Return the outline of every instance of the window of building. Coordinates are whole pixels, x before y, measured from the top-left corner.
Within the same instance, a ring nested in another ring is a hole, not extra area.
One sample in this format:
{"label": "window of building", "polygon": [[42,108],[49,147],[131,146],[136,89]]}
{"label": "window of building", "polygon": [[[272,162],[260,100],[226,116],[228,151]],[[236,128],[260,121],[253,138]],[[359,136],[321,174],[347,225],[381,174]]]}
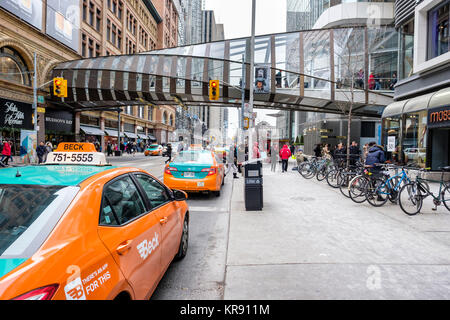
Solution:
{"label": "window of building", "polygon": [[428,59],[431,59],[446,53],[449,52],[449,16],[450,0],[448,0],[439,5],[428,12],[428,39],[429,43],[428,48]]}
{"label": "window of building", "polygon": [[153,121],[153,107],[149,106],[148,107],[148,120]]}
{"label": "window of building", "polygon": [[89,58],[94,57],[94,41],[92,39],[88,39],[88,56]]}
{"label": "window of building", "polygon": [[96,13],[96,30],[100,32],[101,30],[101,23],[102,17],[101,10],[97,8]]}
{"label": "window of building", "polygon": [[0,79],[29,86],[31,84],[31,80],[29,71],[24,60],[18,52],[14,49],[10,47],[2,47],[0,50]]}
{"label": "window of building", "polygon": [[111,37],[111,22],[108,18],[107,20],[107,31],[106,33],[107,41],[110,41]]}
{"label": "window of building", "polygon": [[112,32],[111,41],[113,45],[116,45],[117,32],[117,28],[113,23],[112,25]]}
{"label": "window of building", "polygon": [[85,0],[83,0],[83,2],[82,17],[83,21],[87,22],[87,9],[88,11],[87,1]]}
{"label": "window of building", "polygon": [[119,1],[118,8],[118,13],[117,15],[120,20],[122,19],[123,6],[123,2],[121,1]]}
{"label": "window of building", "polygon": [[414,40],[414,19],[413,19],[399,29],[400,36],[399,57],[399,73],[398,78],[403,79],[407,78],[411,76],[413,71],[413,62]]}
{"label": "window of building", "polygon": [[95,56],[97,57],[101,56],[101,48],[99,44],[97,42],[95,45]]}
{"label": "window of building", "polygon": [[86,57],[87,47],[87,38],[85,34],[83,32],[82,35],[82,46],[81,55],[84,57]]}
{"label": "window of building", "polygon": [[88,23],[92,26],[94,26],[94,13],[95,15],[94,5],[91,1],[89,4],[89,21]]}
{"label": "window of building", "polygon": [[428,114],[427,110],[422,112],[407,114],[404,116],[403,145],[404,161],[408,164],[413,164],[423,168],[426,166],[426,158],[427,136],[427,128]]}
{"label": "window of building", "polygon": [[363,121],[361,123],[361,137],[366,138],[375,138],[375,122],[371,122]]}

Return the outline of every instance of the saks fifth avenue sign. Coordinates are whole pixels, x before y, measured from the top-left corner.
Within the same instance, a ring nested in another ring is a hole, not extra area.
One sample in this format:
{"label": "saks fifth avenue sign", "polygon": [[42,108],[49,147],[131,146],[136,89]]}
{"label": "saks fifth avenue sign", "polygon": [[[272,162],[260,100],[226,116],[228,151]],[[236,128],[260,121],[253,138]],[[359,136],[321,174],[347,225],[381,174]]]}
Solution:
{"label": "saks fifth avenue sign", "polygon": [[15,101],[0,99],[0,127],[12,128],[25,129],[32,129],[32,118],[31,120],[32,106],[28,104]]}

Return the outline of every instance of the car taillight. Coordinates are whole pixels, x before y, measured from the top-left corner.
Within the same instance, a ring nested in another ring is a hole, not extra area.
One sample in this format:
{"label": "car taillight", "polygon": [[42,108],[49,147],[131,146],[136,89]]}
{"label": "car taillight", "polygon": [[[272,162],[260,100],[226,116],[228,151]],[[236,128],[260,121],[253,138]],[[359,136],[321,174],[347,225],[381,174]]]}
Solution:
{"label": "car taillight", "polygon": [[172,172],[175,171],[175,172],[179,170],[176,169],[178,168],[168,167],[165,169],[165,173],[169,175],[172,175]]}
{"label": "car taillight", "polygon": [[33,290],[20,296],[13,299],[14,300],[51,300],[55,293],[59,285],[55,284]]}
{"label": "car taillight", "polygon": [[208,172],[208,175],[207,176],[215,175],[217,173],[217,169],[215,168],[206,168],[201,171],[203,172]]}

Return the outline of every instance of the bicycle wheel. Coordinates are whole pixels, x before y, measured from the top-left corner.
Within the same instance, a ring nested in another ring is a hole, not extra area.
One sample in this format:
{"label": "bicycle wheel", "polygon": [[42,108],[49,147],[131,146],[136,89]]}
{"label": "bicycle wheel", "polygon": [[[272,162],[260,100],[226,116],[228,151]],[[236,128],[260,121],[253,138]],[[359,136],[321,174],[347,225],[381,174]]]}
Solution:
{"label": "bicycle wheel", "polygon": [[[389,196],[388,194],[389,201],[395,204],[397,203],[398,195],[401,188],[404,184],[406,182],[402,181],[402,182],[399,186],[399,183],[401,178],[397,176],[387,182],[389,189]],[[398,189],[397,187],[398,185]]]}
{"label": "bicycle wheel", "polygon": [[450,211],[450,185],[448,185],[444,190],[442,196],[442,200],[446,208]]}
{"label": "bicycle wheel", "polygon": [[366,198],[365,193],[368,180],[365,176],[360,175],[355,177],[350,181],[349,186],[349,194],[351,199],[356,203],[362,203],[366,201]]}
{"label": "bicycle wheel", "polygon": [[328,173],[326,177],[327,183],[333,188],[337,188],[339,187],[336,182],[337,178],[338,173],[339,175],[339,170],[333,170],[329,172]]}
{"label": "bicycle wheel", "polygon": [[308,164],[310,165],[305,166],[300,173],[305,179],[311,179],[315,176],[316,172],[316,169],[314,165],[312,164]]}
{"label": "bicycle wheel", "polygon": [[319,181],[323,181],[326,177],[327,172],[327,168],[325,166],[323,167],[318,171],[316,175],[316,179]]}
{"label": "bicycle wheel", "polygon": [[372,206],[376,207],[380,207],[384,205],[388,200],[389,190],[389,188],[385,182],[384,179],[378,179],[374,178],[376,179],[371,179],[371,181],[367,184],[366,193],[366,199]]}
{"label": "bicycle wheel", "polygon": [[348,173],[340,173],[338,176],[337,181],[338,186],[339,184],[339,189],[344,196],[348,198],[350,198],[349,189],[349,180],[351,180],[351,175]]}
{"label": "bicycle wheel", "polygon": [[411,216],[415,215],[420,212],[423,204],[423,196],[419,188],[417,183],[409,183],[402,187],[400,191],[398,199],[399,199],[399,203],[402,210],[407,214]]}

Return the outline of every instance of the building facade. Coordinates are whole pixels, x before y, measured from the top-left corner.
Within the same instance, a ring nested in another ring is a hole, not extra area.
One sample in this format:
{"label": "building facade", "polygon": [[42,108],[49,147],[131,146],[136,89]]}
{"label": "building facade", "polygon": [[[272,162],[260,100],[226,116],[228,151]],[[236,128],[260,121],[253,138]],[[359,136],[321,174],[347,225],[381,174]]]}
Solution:
{"label": "building facade", "polygon": [[[15,1],[7,0],[0,4],[1,23],[0,28],[0,96],[2,108],[13,103],[16,107],[1,120],[5,123],[0,124],[1,138],[15,141],[15,154],[19,152],[21,130],[34,130],[33,110],[31,104],[33,100],[32,79],[34,67],[33,55],[36,51],[37,61],[38,111],[37,127],[38,141],[50,141],[55,145],[62,141],[83,141],[98,142],[103,151],[108,142],[117,143],[117,131],[119,126],[118,113],[114,110],[108,111],[96,110],[80,113],[65,108],[61,105],[55,105],[45,99],[49,94],[50,71],[56,64],[69,60],[102,56],[139,53],[156,49],[158,42],[158,27],[163,21],[156,8],[150,0],[89,0],[69,1],[63,0],[31,1],[29,6],[19,6]],[[148,143],[152,141],[167,142],[175,127],[175,108],[164,106],[160,107],[143,105],[121,109],[120,126],[125,134],[122,140]],[[4,120],[13,116],[12,111],[25,119],[18,121]]]}
{"label": "building facade", "polygon": [[449,145],[450,133],[450,65],[449,20],[450,0],[425,0],[421,1],[405,0],[398,0],[395,4],[396,26],[399,31],[399,80],[395,88],[395,102],[387,107],[383,114],[383,141],[389,145],[389,158],[400,163],[413,163],[423,168],[430,167],[434,171],[450,164],[450,149]]}

